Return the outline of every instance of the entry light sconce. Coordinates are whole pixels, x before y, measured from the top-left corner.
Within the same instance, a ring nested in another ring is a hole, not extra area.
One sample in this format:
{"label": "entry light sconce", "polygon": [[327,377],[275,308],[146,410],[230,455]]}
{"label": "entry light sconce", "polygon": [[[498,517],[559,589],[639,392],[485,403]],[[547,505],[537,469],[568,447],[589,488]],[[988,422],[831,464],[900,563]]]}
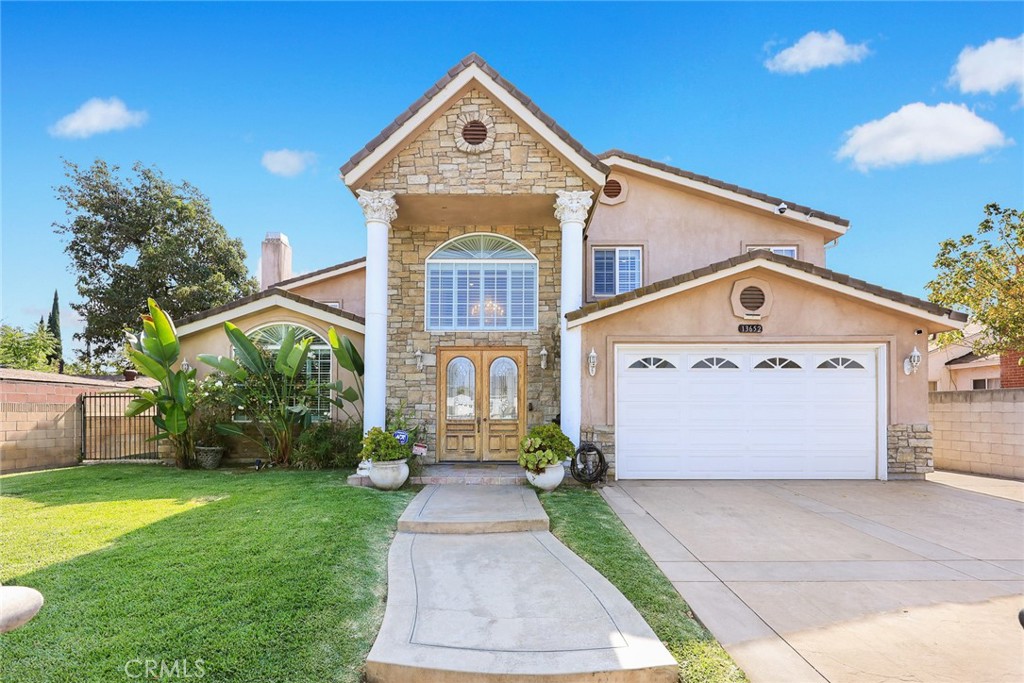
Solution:
{"label": "entry light sconce", "polygon": [[912,352],[904,361],[904,371],[906,375],[915,374],[921,362],[922,358],[921,354],[915,345]]}
{"label": "entry light sconce", "polygon": [[417,349],[414,355],[415,355],[416,369],[421,371],[423,368],[423,355],[421,350]]}
{"label": "entry light sconce", "polygon": [[588,356],[588,367],[589,373],[591,377],[595,376],[598,360],[598,356],[595,349],[593,347]]}
{"label": "entry light sconce", "polygon": [[547,369],[547,364],[548,352],[546,346],[541,348],[540,355],[540,365],[541,369]]}
{"label": "entry light sconce", "polygon": [[186,359],[182,360],[180,367],[181,370],[186,373],[190,371],[191,367],[186,357]]}

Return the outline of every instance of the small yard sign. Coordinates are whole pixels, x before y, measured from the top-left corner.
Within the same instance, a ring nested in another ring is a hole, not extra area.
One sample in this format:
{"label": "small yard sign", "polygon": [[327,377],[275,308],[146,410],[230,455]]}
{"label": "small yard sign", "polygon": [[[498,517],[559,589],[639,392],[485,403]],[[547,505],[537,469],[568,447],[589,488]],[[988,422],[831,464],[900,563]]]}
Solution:
{"label": "small yard sign", "polygon": [[426,456],[427,452],[427,445],[424,443],[414,443],[412,450],[412,454],[415,456]]}
{"label": "small yard sign", "polygon": [[406,445],[409,439],[409,435],[407,431],[401,430],[397,430],[392,434],[398,441],[400,445]]}

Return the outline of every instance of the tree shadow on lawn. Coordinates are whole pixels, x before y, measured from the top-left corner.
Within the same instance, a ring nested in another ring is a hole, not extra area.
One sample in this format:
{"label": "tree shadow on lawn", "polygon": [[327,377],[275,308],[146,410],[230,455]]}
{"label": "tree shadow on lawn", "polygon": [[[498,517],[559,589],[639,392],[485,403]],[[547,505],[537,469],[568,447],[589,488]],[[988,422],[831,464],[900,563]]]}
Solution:
{"label": "tree shadow on lawn", "polygon": [[133,477],[138,468],[124,468],[68,478],[52,473],[35,482],[11,487],[18,496],[49,505],[171,497],[183,502],[209,496],[209,501],[118,537],[108,547],[19,576],[10,581],[40,589],[48,601],[34,621],[3,637],[0,679],[23,681],[119,680],[129,659],[202,662],[207,678],[219,681],[359,680],[364,660],[383,616],[387,551],[397,520],[413,492],[388,493],[337,486],[338,473],[274,472],[251,477],[157,470]]}

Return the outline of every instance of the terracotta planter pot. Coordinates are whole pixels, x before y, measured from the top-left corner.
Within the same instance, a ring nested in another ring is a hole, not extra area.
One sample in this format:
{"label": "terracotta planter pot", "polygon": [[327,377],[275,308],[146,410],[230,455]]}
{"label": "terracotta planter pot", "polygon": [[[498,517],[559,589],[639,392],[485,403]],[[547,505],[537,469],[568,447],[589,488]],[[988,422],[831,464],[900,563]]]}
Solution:
{"label": "terracotta planter pot", "polygon": [[374,487],[383,490],[396,490],[402,487],[408,478],[409,474],[409,468],[406,459],[394,461],[378,461],[372,462],[368,475]]}
{"label": "terracotta planter pot", "polygon": [[534,486],[546,492],[550,492],[556,489],[564,479],[565,469],[562,463],[546,467],[541,473],[535,473],[526,469],[526,475],[529,482]]}
{"label": "terracotta planter pot", "polygon": [[195,459],[201,468],[210,470],[217,469],[219,466],[225,450],[223,447],[209,447],[197,446],[195,449]]}

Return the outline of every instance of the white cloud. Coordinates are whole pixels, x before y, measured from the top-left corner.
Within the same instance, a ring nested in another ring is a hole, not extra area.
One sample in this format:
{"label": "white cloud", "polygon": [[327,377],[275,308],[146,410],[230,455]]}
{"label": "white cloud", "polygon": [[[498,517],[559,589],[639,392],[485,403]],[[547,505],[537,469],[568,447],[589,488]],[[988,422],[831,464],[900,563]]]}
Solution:
{"label": "white cloud", "polygon": [[1001,147],[1012,143],[996,125],[979,117],[965,106],[947,103],[931,106],[918,102],[904,106],[883,118],[857,126],[846,132],[846,141],[837,154],[837,159],[851,159],[854,166],[863,171],[873,168],[889,167],[913,163],[933,163],[960,157],[980,154],[990,149]]}
{"label": "white cloud", "polygon": [[272,174],[288,177],[297,175],[303,172],[316,161],[316,154],[312,152],[286,149],[268,151],[263,154],[261,164]]}
{"label": "white cloud", "polygon": [[870,53],[866,43],[848,44],[843,36],[833,29],[825,33],[813,31],[806,34],[793,45],[779,52],[764,63],[770,72],[789,74],[797,73],[802,74],[816,69],[862,61]]}
{"label": "white cloud", "polygon": [[950,76],[950,83],[959,85],[961,93],[976,93],[983,92],[995,94],[1014,87],[1019,91],[1024,103],[1024,34],[1015,39],[999,38],[990,41],[977,48],[968,46],[961,52]]}
{"label": "white cloud", "polygon": [[128,109],[123,101],[115,96],[107,100],[93,98],[84,103],[74,112],[62,118],[48,129],[51,136],[66,138],[87,138],[96,134],[142,126],[149,117],[146,111],[133,111]]}

